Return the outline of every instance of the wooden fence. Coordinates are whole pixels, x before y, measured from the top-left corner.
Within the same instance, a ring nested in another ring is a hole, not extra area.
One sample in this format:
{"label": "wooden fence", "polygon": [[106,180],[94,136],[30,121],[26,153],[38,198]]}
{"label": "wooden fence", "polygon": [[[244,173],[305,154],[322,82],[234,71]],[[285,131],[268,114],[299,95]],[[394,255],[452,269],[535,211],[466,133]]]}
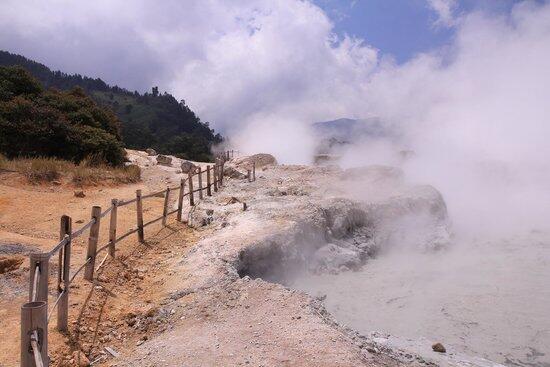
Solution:
{"label": "wooden fence", "polygon": [[[182,179],[180,185],[144,195],[141,190],[136,190],[136,197],[128,200],[112,199],[110,207],[103,211],[99,206],[92,206],[90,221],[73,233],[71,217],[65,215],[61,217],[59,242],[48,253],[30,253],[30,268],[29,301],[21,306],[21,345],[20,366],[25,367],[49,366],[48,347],[48,324],[53,312],[57,306],[57,330],[63,332],[68,331],[69,295],[70,286],[80,272],[84,270],[83,279],[93,282],[96,259],[101,252],[108,251],[97,268],[101,267],[109,255],[113,259],[116,254],[116,244],[136,232],[139,242],[145,242],[145,228],[161,220],[164,226],[169,215],[177,213],[177,220],[182,221],[183,202],[187,196],[191,207],[195,205],[195,194],[198,193],[198,199],[202,199],[204,195],[211,196],[224,185],[223,173],[225,161],[235,156],[235,150],[217,153],[215,164],[207,166],[206,171],[199,168],[194,172],[189,173],[187,179]],[[85,262],[71,273],[71,244],[74,239],[84,234],[89,229],[87,252]],[[118,208],[136,203],[136,226],[121,235],[117,235],[117,214]],[[143,200],[161,195],[165,196],[162,215],[145,223],[143,219]],[[49,273],[49,262],[57,254],[58,258],[57,297],[48,313]],[[100,226],[103,218],[110,214],[108,240],[105,244],[98,248]],[[169,210],[170,193],[178,192],[177,209]],[[255,163],[248,171],[248,181],[255,180]],[[193,176],[198,178],[198,187],[194,189]],[[206,184],[203,185],[203,173],[206,173]],[[188,187],[185,193],[186,183]]]}

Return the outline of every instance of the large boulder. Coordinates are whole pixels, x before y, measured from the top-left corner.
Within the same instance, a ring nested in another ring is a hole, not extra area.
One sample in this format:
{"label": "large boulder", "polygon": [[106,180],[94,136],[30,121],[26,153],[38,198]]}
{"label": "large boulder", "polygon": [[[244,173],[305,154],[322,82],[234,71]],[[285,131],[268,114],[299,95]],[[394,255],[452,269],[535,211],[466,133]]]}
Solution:
{"label": "large boulder", "polygon": [[428,185],[408,186],[384,201],[369,205],[368,209],[371,220],[376,224],[377,230],[376,242],[385,247],[397,246],[401,248],[414,248],[426,251],[440,249],[448,246],[451,238],[451,231],[445,202],[440,192],[433,187]]}
{"label": "large boulder", "polygon": [[247,177],[247,175],[233,167],[229,166],[225,166],[227,167],[224,167],[224,176],[226,176],[235,179],[246,179]]}
{"label": "large boulder", "polygon": [[172,158],[167,156],[162,155],[158,155],[157,158],[157,163],[160,165],[171,166],[172,164]]}
{"label": "large boulder", "polygon": [[146,151],[146,153],[150,156],[158,155],[157,154],[155,150],[151,148],[147,148]]}
{"label": "large boulder", "polygon": [[270,165],[277,165],[277,161],[274,156],[269,154],[261,153],[254,155],[236,158],[231,161],[236,167],[246,167],[251,168],[254,162],[257,168],[259,168]]}
{"label": "large boulder", "polygon": [[182,173],[186,174],[195,172],[197,168],[197,166],[191,162],[187,161],[183,161],[181,164],[181,169]]}

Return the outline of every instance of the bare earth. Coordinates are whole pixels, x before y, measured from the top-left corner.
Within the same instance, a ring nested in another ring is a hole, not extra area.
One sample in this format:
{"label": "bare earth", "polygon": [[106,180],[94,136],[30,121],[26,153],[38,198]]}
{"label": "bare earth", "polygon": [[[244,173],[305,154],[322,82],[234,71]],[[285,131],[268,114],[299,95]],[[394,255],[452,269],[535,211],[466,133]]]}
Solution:
{"label": "bare earth", "polygon": [[[50,352],[53,366],[77,365],[83,362],[74,351],[82,351],[94,365],[117,366],[391,366],[405,364],[421,365],[430,363],[428,358],[390,349],[337,324],[325,310],[322,301],[284,286],[285,278],[305,267],[335,271],[347,271],[354,266],[360,266],[369,252],[383,247],[396,232],[390,223],[415,211],[428,212],[435,227],[429,241],[439,247],[444,236],[446,213],[438,193],[429,188],[404,186],[392,172],[376,169],[367,173],[369,180],[339,185],[344,177],[340,170],[329,168],[269,165],[265,167],[258,166],[256,182],[226,178],[224,187],[212,197],[207,197],[188,213],[189,227],[172,219],[165,228],[159,226],[146,230],[147,244],[139,244],[133,237],[121,243],[115,259],[108,259],[92,284],[79,279],[70,290],[70,333],[62,336],[55,329],[55,314],[50,323]],[[88,221],[92,204],[109,205],[111,198],[132,198],[137,188],[153,191],[179,182],[178,161],[173,168],[156,165],[145,153],[131,151],[131,159],[143,167],[143,183],[125,186],[85,188],[86,198],[75,198],[69,186],[27,186],[8,174],[0,174],[0,255],[20,257],[31,251],[51,249],[56,240],[60,215],[67,214],[75,220]],[[0,366],[18,365],[19,308],[28,294],[28,265],[26,260],[19,268],[0,275],[0,341]],[[344,186],[376,191],[378,200],[358,205],[347,197],[354,197]],[[126,229],[135,226],[135,209],[130,206],[119,212],[119,226]],[[146,219],[160,215],[163,198],[155,198],[146,205]],[[76,243],[72,258],[84,260],[85,236]],[[339,255],[323,259],[321,248],[335,250]],[[52,262],[52,283],[57,270]],[[456,365],[451,359],[441,364]],[[239,169],[246,168],[246,162],[241,161]]]}

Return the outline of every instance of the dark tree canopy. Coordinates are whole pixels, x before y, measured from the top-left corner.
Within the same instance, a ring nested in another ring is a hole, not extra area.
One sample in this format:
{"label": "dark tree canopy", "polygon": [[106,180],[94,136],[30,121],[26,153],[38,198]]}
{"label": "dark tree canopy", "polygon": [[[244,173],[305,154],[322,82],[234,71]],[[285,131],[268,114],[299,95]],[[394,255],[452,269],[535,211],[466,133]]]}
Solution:
{"label": "dark tree canopy", "polygon": [[121,122],[121,130],[120,135],[126,147],[141,150],[151,147],[160,153],[176,155],[183,158],[198,160],[208,160],[212,158],[210,151],[211,146],[222,141],[222,137],[209,127],[208,122],[202,122],[183,100],[179,102],[171,95],[165,92],[160,94],[158,87],[153,87],[150,93],[141,94],[136,91],[132,92],[117,86],[110,86],[98,78],[94,79],[76,74],[70,75],[57,71],[53,72],[45,66],[21,56],[12,54],[4,51],[0,51],[0,65],[20,65],[26,69],[41,82],[45,88],[54,87],[61,90],[69,90],[77,86],[81,87],[91,98],[101,105],[108,107],[113,111]]}
{"label": "dark tree canopy", "polygon": [[85,158],[94,158],[113,165],[121,165],[124,161],[125,153],[121,139],[119,121],[112,111],[99,106],[87,96],[82,88],[75,88],[69,91],[45,90],[41,87],[40,83],[21,67],[0,67],[0,153],[10,157],[54,157],[79,162]]}

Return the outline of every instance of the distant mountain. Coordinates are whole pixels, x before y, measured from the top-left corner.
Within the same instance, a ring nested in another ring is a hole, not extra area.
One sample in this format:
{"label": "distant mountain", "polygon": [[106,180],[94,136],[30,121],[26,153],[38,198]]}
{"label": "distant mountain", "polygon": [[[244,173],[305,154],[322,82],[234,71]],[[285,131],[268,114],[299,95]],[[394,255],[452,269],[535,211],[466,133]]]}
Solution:
{"label": "distant mountain", "polygon": [[379,118],[373,117],[372,118],[360,119],[356,119],[342,118],[335,120],[314,123],[313,126],[314,130],[321,139],[328,139],[335,140],[341,143],[349,143],[361,138],[366,138],[387,137],[392,133],[387,129]]}
{"label": "distant mountain", "polygon": [[79,86],[98,103],[113,110],[121,123],[121,129],[122,139],[126,147],[134,149],[145,149],[151,147],[160,153],[171,154],[187,159],[200,160],[206,160],[211,159],[210,149],[212,145],[222,141],[222,137],[209,127],[209,122],[202,122],[190,108],[183,101],[178,101],[171,95],[165,92],[159,94],[158,87],[153,87],[151,93],[140,94],[136,91],[132,92],[117,86],[111,86],[98,78],[92,78],[76,74],[71,75],[58,71],[52,71],[44,65],[15,54],[0,50],[0,66],[8,66],[19,65],[29,71],[44,87],[69,90]]}

